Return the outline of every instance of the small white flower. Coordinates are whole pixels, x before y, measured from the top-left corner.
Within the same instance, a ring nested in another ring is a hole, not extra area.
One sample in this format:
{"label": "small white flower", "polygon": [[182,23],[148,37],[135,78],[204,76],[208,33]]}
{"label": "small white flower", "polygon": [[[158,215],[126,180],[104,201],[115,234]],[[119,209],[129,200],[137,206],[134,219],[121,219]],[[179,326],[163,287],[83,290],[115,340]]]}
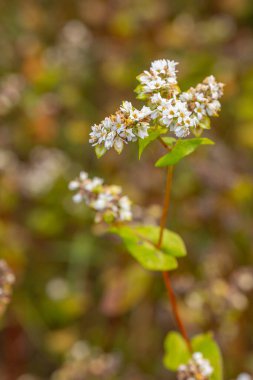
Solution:
{"label": "small white flower", "polygon": [[104,209],[105,209],[109,202],[111,202],[113,200],[113,196],[111,194],[105,193],[100,193],[98,197],[95,201],[91,203],[92,206],[95,210],[100,211]]}
{"label": "small white flower", "polygon": [[165,73],[165,71],[167,67],[167,61],[164,59],[159,59],[161,60],[156,60],[151,63],[151,68],[152,70]]}
{"label": "small white flower", "polygon": [[178,367],[178,371],[185,371],[187,368],[187,366],[185,365],[181,365]]}
{"label": "small white flower", "polygon": [[72,181],[70,182],[68,188],[69,186],[69,190],[77,190],[78,189],[80,185],[78,181]]}
{"label": "small white flower", "polygon": [[106,117],[101,123],[104,128],[108,131],[109,131],[113,128],[114,124],[112,120],[108,117]]}
{"label": "small white flower", "polygon": [[147,84],[152,80],[153,76],[150,72],[145,70],[142,74],[139,75],[138,80],[139,80],[141,84]]}
{"label": "small white flower", "polygon": [[201,93],[196,92],[195,95],[196,100],[201,103],[202,101],[202,103],[207,101],[207,100],[204,96],[204,94],[200,92]]}
{"label": "small white flower", "polygon": [[144,91],[148,93],[152,93],[153,91],[158,90],[164,87],[166,87],[167,84],[165,80],[159,77],[156,77],[148,82],[147,81],[143,87]]}
{"label": "small white flower", "polygon": [[73,198],[72,198],[75,203],[80,203],[83,199],[83,195],[82,197],[81,193],[78,193],[74,195]]}
{"label": "small white flower", "polygon": [[81,171],[79,176],[81,181],[85,181],[88,177],[88,173],[83,171]]}
{"label": "small white flower", "polygon": [[90,137],[89,142],[94,146],[98,144],[101,144],[105,139],[107,133],[105,129],[103,128],[101,124],[97,125],[96,124],[91,127],[92,129],[91,134],[90,132]]}
{"label": "small white flower", "polygon": [[113,146],[115,137],[116,136],[116,132],[114,131],[112,131],[108,133],[105,139],[105,148],[108,150]]}
{"label": "small white flower", "polygon": [[198,119],[200,120],[205,116],[206,112],[205,113],[205,108],[204,104],[198,103],[200,102],[195,102],[195,105],[194,112]]}
{"label": "small white flower", "polygon": [[152,62],[151,65],[151,70],[152,70],[159,73],[164,74],[167,72],[168,72],[170,76],[175,76],[176,72],[175,68],[178,63],[174,61],[170,61],[165,59],[160,59],[162,60],[157,60]]}
{"label": "small white flower", "polygon": [[132,112],[133,108],[133,106],[131,102],[127,101],[123,101],[122,105],[120,106],[120,110],[124,113],[128,114]]}
{"label": "small white flower", "polygon": [[98,177],[94,177],[93,179],[88,181],[84,186],[85,190],[90,191],[92,191],[103,184],[103,179],[102,179]]}
{"label": "small white flower", "polygon": [[210,116],[217,116],[218,112],[220,111],[221,105],[219,101],[217,100],[212,100],[214,101],[210,102],[206,105],[207,113]]}
{"label": "small white flower", "polygon": [[143,119],[149,116],[151,116],[149,115],[153,112],[152,111],[149,107],[145,106],[143,106],[141,110],[139,112],[139,119]]}
{"label": "small white flower", "polygon": [[138,125],[137,136],[140,137],[142,139],[143,139],[148,136],[149,123],[141,123]]}
{"label": "small white flower", "polygon": [[250,374],[246,373],[240,373],[237,377],[237,379],[235,380],[252,380],[252,376]]}
{"label": "small white flower", "polygon": [[132,212],[129,210],[120,210],[119,213],[119,220],[122,221],[131,221],[132,219]]}
{"label": "small white flower", "polygon": [[132,141],[136,141],[136,137],[134,133],[133,132],[132,128],[126,128],[128,129],[124,129],[126,130],[120,134],[120,137],[125,138],[128,142]]}
{"label": "small white flower", "polygon": [[188,129],[185,125],[178,125],[176,124],[175,126],[171,127],[171,130],[174,131],[176,136],[180,138],[188,136],[190,133],[189,127]]}
{"label": "small white flower", "polygon": [[120,198],[119,203],[119,212],[120,220],[123,221],[130,221],[132,218],[131,206],[131,202],[127,196],[124,196]]}
{"label": "small white flower", "polygon": [[126,127],[125,123],[124,118],[123,119],[121,114],[120,116],[119,112],[117,115],[116,113],[116,119],[114,124],[113,122],[112,129],[112,130],[116,131],[117,134],[119,134],[124,131],[124,130]]}
{"label": "small white flower", "polygon": [[191,114],[189,117],[185,117],[184,120],[184,124],[186,128],[197,127],[198,123],[199,125],[199,120],[198,118]]}
{"label": "small white flower", "polygon": [[199,352],[194,352],[196,353],[193,353],[192,357],[194,360],[199,362],[200,360],[202,363],[203,358],[203,354]]}
{"label": "small white flower", "polygon": [[152,95],[150,99],[153,104],[161,104],[163,101],[164,100],[166,99],[162,98],[160,93],[156,93]]}
{"label": "small white flower", "polygon": [[182,92],[179,97],[180,100],[183,101],[187,102],[192,101],[193,98],[193,94],[190,92]]}

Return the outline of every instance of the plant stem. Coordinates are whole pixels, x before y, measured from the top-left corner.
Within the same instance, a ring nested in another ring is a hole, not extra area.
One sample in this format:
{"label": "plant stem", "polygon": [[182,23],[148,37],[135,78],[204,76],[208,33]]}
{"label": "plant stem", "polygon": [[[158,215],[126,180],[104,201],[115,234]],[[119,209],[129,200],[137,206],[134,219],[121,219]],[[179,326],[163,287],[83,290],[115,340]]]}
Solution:
{"label": "plant stem", "polygon": [[157,242],[157,247],[160,248],[162,244],[164,230],[166,225],[167,219],[170,203],[170,196],[172,179],[173,171],[173,167],[171,166],[169,166],[167,171],[166,182],[165,193],[164,202],[161,219],[160,224],[160,231],[158,243]]}
{"label": "plant stem", "polygon": [[169,146],[165,143],[161,137],[159,135],[158,139],[159,141],[163,146],[163,147],[169,151],[171,150]]}
{"label": "plant stem", "polygon": [[[170,278],[169,273],[164,271],[163,276],[164,281],[168,294],[172,309],[173,314],[176,321],[179,329],[183,337],[184,338],[189,349],[192,353],[191,343],[187,333],[186,329],[180,316],[177,303],[176,296],[172,287]],[[166,184],[164,202],[160,225],[160,230],[159,239],[157,244],[157,248],[161,248],[163,239],[164,230],[166,225],[170,202],[171,185],[172,181],[173,167],[169,166],[167,171]]]}

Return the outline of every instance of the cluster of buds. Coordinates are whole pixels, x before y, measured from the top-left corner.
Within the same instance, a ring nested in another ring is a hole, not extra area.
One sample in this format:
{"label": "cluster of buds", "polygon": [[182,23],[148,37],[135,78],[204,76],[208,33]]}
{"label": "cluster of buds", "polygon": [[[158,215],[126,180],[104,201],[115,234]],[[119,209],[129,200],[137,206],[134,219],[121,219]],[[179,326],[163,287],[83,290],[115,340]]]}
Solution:
{"label": "cluster of buds", "polygon": [[180,380],[208,380],[212,374],[213,373],[213,369],[208,360],[204,358],[203,357],[202,353],[198,352],[197,352],[192,355],[192,357],[188,363],[188,364],[184,365],[180,365],[177,372],[177,379]]}
{"label": "cluster of buds", "polygon": [[152,112],[150,108],[145,106],[140,110],[135,109],[131,103],[132,102],[125,101],[120,108],[115,114],[105,118],[100,124],[92,126],[92,130],[90,134],[90,143],[94,146],[99,146],[106,151],[113,147],[120,154],[124,145],[131,141],[137,141],[138,137],[142,139],[148,136],[148,129],[150,125],[150,116]]}
{"label": "cluster of buds", "polygon": [[91,180],[86,172],[81,172],[78,178],[70,182],[69,189],[72,190],[77,191],[72,200],[77,203],[84,201],[87,205],[87,206],[96,211],[95,221],[98,222],[104,221],[108,223],[115,222],[123,222],[132,220],[131,202],[127,196],[123,196],[121,187],[114,185],[103,185],[103,179],[95,177]]}
{"label": "cluster of buds", "polygon": [[206,77],[203,82],[185,92],[181,92],[177,83],[176,68],[176,62],[163,59],[152,62],[151,66],[149,71],[145,71],[137,77],[140,84],[135,88],[139,98],[147,101],[148,106],[144,106],[141,110],[137,110],[130,102],[125,101],[117,112],[113,115],[104,119],[100,124],[92,126],[92,130],[90,134],[90,143],[95,146],[98,155],[102,155],[108,150],[113,147],[120,154],[125,143],[145,138],[149,135],[149,130],[153,130],[162,125],[172,132],[179,138],[185,137],[191,133],[197,134],[203,129],[209,127],[209,116],[217,116],[221,106],[218,99],[223,95],[223,84],[217,82],[213,76]]}
{"label": "cluster of buds", "polygon": [[5,308],[8,303],[9,303],[12,291],[12,287],[14,283],[15,279],[13,272],[11,270],[4,260],[0,260],[0,315],[1,315]]}

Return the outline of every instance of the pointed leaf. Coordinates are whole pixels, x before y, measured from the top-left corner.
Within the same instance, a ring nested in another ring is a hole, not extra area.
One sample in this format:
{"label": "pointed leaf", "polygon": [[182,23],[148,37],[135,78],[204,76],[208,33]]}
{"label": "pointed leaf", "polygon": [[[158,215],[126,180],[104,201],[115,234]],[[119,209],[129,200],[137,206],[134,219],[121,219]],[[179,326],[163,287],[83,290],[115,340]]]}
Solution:
{"label": "pointed leaf", "polygon": [[[186,256],[186,250],[185,245],[183,241],[179,235],[167,229],[164,229],[162,242],[161,249],[162,251],[175,257],[182,257]],[[135,226],[135,231],[141,236],[145,239],[150,240],[155,246],[159,239],[160,227],[156,226]]]}
{"label": "pointed leaf", "polygon": [[140,159],[142,154],[144,150],[151,142],[155,140],[162,134],[167,132],[167,129],[161,128],[157,128],[149,133],[149,136],[143,139],[139,139],[139,159]]}
{"label": "pointed leaf", "polygon": [[214,371],[210,378],[212,380],[222,380],[223,376],[223,371],[222,358],[221,353],[219,347],[215,341],[214,340],[211,333],[206,333],[208,334],[204,334],[198,335],[192,339],[192,346],[195,352],[200,352],[203,354],[204,358],[208,359]]}
{"label": "pointed leaf", "polygon": [[173,232],[166,230],[164,232],[164,238],[162,246],[158,249],[156,245],[159,237],[159,227],[147,226],[136,226],[132,227],[126,226],[121,226],[112,228],[112,231],[120,236],[123,240],[130,254],[145,268],[151,270],[162,271],[175,269],[177,266],[177,260],[174,258],[186,255],[185,247],[179,236]]}
{"label": "pointed leaf", "polygon": [[164,342],[165,354],[163,360],[165,367],[173,371],[177,371],[178,367],[183,364],[187,364],[187,363],[190,359],[191,355],[184,339],[179,333],[175,332],[170,332],[166,337]]}
{"label": "pointed leaf", "polygon": [[174,165],[178,162],[184,157],[190,154],[196,150],[200,145],[210,145],[215,143],[211,140],[207,138],[192,138],[194,139],[178,140],[177,142],[171,151],[157,161],[155,166],[158,167],[163,167],[167,166]]}
{"label": "pointed leaf", "polygon": [[172,147],[177,140],[175,139],[177,138],[169,137],[162,137],[162,139],[166,144],[168,147]]}

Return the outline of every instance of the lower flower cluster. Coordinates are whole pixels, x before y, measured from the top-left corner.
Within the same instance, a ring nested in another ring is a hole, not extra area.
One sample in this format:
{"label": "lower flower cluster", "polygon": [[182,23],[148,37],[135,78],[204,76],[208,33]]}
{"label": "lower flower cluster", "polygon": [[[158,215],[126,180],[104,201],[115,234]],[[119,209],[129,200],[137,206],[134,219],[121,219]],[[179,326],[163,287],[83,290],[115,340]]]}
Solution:
{"label": "lower flower cluster", "polygon": [[189,364],[179,366],[177,373],[177,379],[180,380],[209,380],[209,379],[213,372],[213,369],[209,361],[203,357],[203,354],[199,352],[194,352],[196,353],[193,353],[192,357],[188,363]]}
{"label": "lower flower cluster", "polygon": [[103,179],[95,177],[91,180],[86,172],[81,172],[78,178],[70,182],[69,187],[70,190],[77,191],[72,200],[77,203],[84,201],[87,205],[87,206],[96,211],[95,221],[98,222],[104,221],[108,223],[120,221],[120,222],[129,221],[132,219],[131,202],[127,196],[123,195],[121,187],[114,185],[103,185]]}

